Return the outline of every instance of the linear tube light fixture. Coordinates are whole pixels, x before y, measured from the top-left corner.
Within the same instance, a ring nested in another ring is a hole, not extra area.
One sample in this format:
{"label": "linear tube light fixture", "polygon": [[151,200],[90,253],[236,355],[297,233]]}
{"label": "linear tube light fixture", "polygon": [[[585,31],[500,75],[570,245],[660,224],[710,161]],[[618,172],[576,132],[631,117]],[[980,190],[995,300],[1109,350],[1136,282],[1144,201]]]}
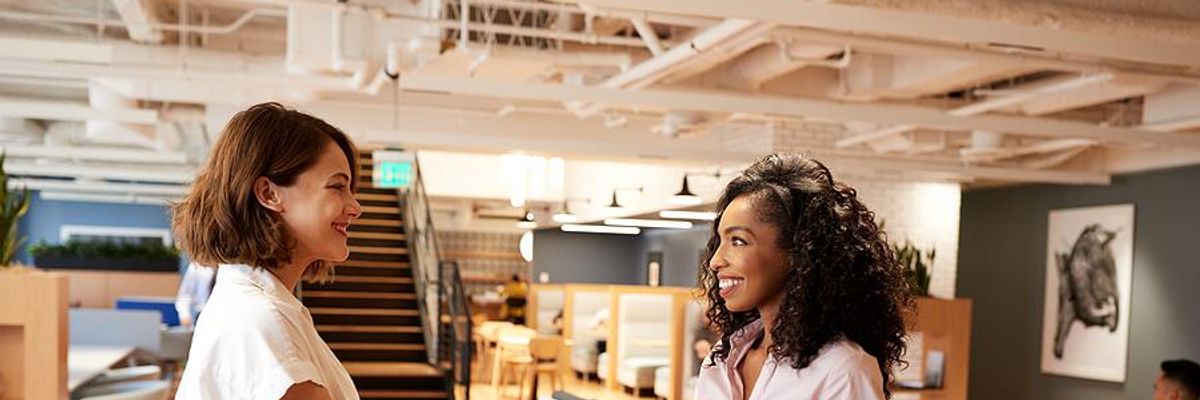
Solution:
{"label": "linear tube light fixture", "polygon": [[561,230],[565,232],[582,233],[597,233],[614,234],[635,235],[640,234],[641,230],[636,227],[610,226],[602,225],[567,224],[561,225]]}
{"label": "linear tube light fixture", "polygon": [[604,220],[605,225],[620,226],[626,226],[648,228],[686,229],[692,228],[693,224],[687,221],[674,221],[662,220],[640,219],[612,218]]}
{"label": "linear tube light fixture", "polygon": [[691,220],[710,221],[714,221],[718,214],[714,212],[696,211],[670,210],[664,210],[659,213],[660,218]]}

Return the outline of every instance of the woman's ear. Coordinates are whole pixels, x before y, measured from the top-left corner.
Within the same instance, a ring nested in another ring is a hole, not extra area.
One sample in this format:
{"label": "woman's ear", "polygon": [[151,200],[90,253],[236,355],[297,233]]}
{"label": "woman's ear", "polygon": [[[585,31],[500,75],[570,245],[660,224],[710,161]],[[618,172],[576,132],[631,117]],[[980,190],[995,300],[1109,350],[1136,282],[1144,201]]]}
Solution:
{"label": "woman's ear", "polygon": [[266,177],[259,177],[255,180],[254,187],[254,191],[256,198],[260,205],[270,210],[281,213],[284,211],[281,194],[278,187]]}

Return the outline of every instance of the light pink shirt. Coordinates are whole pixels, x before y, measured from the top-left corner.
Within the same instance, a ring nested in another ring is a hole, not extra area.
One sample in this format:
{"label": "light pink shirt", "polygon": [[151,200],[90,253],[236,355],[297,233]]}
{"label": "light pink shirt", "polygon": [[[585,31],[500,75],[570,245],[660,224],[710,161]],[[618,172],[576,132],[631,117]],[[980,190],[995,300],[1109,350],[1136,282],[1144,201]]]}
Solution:
{"label": "light pink shirt", "polygon": [[[852,341],[841,340],[826,345],[808,367],[797,370],[787,363],[778,363],[772,355],[768,355],[749,398],[753,400],[783,399],[798,400],[884,400],[882,377],[876,359]],[[739,400],[743,398],[742,380],[738,366],[744,358],[755,340],[763,333],[763,322],[759,320],[748,325],[731,336],[728,356],[723,362],[718,360],[712,365],[702,367],[697,383],[696,400]]]}

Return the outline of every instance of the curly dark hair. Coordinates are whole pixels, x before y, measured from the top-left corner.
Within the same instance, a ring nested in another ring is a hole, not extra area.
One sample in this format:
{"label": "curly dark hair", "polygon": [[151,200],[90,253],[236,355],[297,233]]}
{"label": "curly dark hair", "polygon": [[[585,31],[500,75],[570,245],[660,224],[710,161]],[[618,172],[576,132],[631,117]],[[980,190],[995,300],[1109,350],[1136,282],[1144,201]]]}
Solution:
{"label": "curly dark hair", "polygon": [[797,369],[808,367],[826,344],[842,339],[851,340],[877,359],[887,397],[891,397],[890,383],[894,380],[892,367],[903,364],[901,357],[905,350],[906,320],[913,308],[912,294],[902,269],[871,211],[860,202],[854,189],[834,180],[828,168],[816,160],[794,154],[773,154],[760,159],[727,185],[716,206],[718,213],[700,270],[699,282],[708,302],[707,316],[721,334],[720,344],[714,347],[707,365],[728,358],[731,335],[760,317],[758,311],[731,312],[719,294],[717,273],[708,266],[720,244],[719,223],[727,207],[738,197],[750,195],[759,220],[778,228],[778,246],[788,256],[784,297],[771,333],[774,343],[768,348],[773,356]]}

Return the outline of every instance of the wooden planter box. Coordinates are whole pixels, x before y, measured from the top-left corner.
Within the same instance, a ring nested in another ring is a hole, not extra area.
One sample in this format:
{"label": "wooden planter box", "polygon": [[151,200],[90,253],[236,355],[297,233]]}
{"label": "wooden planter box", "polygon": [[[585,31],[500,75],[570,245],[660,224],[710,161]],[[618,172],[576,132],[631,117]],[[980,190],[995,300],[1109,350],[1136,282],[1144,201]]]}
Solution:
{"label": "wooden planter box", "polygon": [[157,260],[150,260],[130,258],[118,258],[100,257],[92,258],[70,257],[36,256],[33,264],[39,268],[52,270],[57,269],[104,271],[130,271],[153,272],[179,272],[179,259]]}
{"label": "wooden planter box", "polygon": [[67,296],[68,280],[62,274],[25,270],[0,269],[0,356],[0,398],[31,399],[68,399],[67,386],[68,315]]}

